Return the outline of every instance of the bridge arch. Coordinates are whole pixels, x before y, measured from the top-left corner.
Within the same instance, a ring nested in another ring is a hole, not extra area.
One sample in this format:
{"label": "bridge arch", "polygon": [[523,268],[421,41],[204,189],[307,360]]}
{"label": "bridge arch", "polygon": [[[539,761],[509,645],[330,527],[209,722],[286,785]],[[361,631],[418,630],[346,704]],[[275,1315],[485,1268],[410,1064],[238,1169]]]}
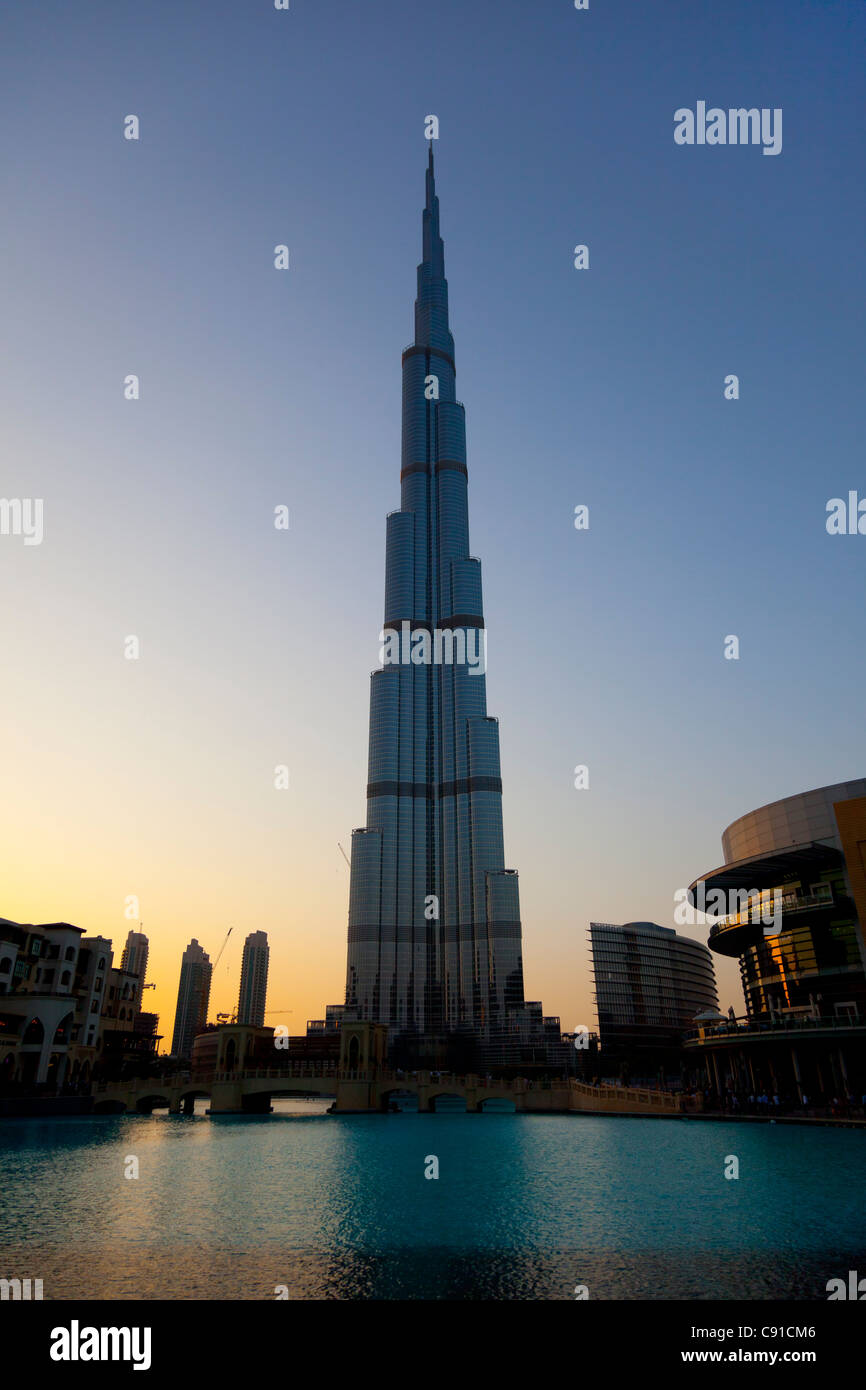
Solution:
{"label": "bridge arch", "polygon": [[200,1086],[195,1086],[182,1091],[178,1099],[179,1110],[183,1115],[190,1116],[194,1114],[194,1106],[197,1099],[211,1100],[211,1093],[210,1089],[205,1089]]}
{"label": "bridge arch", "polygon": [[146,1115],[151,1114],[155,1108],[163,1108],[170,1109],[170,1097],[166,1094],[155,1092],[137,1096],[135,1103],[135,1113]]}
{"label": "bridge arch", "polygon": [[451,1091],[439,1091],[428,1097],[428,1106],[430,1111],[436,1113],[465,1113],[467,1109],[467,1102],[465,1094],[458,1093]]}
{"label": "bridge arch", "polygon": [[396,1087],[380,1093],[380,1109],[387,1113],[416,1113],[419,1108],[419,1101],[417,1091],[403,1087]]}

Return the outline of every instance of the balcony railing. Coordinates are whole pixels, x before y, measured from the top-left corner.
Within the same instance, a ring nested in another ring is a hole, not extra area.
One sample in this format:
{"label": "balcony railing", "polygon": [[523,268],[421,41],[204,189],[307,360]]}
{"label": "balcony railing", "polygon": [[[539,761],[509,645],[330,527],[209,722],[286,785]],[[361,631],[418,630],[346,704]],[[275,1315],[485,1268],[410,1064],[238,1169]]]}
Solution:
{"label": "balcony railing", "polygon": [[[836,901],[831,884],[816,885],[809,894],[787,893],[781,895],[780,902],[782,918],[788,914],[814,910],[823,907],[832,907]],[[762,901],[756,898],[752,900],[751,904],[740,912],[717,920],[711,927],[710,936],[715,936],[727,930],[749,925],[758,926],[763,925],[762,912],[766,911],[768,914],[774,910],[773,898],[769,897]]]}
{"label": "balcony railing", "polygon": [[832,906],[834,902],[834,897],[832,885],[818,885],[808,894],[799,895],[795,893],[782,895],[782,901],[783,913],[803,911],[822,906]]}
{"label": "balcony railing", "polygon": [[856,1013],[852,1016],[794,1016],[754,1019],[744,1019],[708,1024],[684,1033],[684,1040],[713,1039],[729,1036],[743,1037],[748,1034],[761,1033],[782,1033],[794,1030],[829,1030],[855,1027],[866,1028],[866,1022]]}

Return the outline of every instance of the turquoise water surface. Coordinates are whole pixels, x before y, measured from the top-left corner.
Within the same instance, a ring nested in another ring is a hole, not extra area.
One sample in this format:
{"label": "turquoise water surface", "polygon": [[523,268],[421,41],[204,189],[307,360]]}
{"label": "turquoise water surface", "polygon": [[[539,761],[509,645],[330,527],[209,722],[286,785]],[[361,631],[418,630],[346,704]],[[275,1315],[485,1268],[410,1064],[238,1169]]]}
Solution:
{"label": "turquoise water surface", "polygon": [[[294,1103],[269,1117],[139,1116],[6,1120],[0,1134],[0,1274],[44,1279],[44,1298],[272,1298],[281,1284],[291,1297],[398,1298],[572,1298],[581,1283],[593,1298],[826,1298],[826,1281],[859,1266],[866,1275],[866,1131],[817,1127],[563,1115],[324,1115],[322,1103]],[[723,1177],[728,1156],[739,1161],[739,1179]],[[125,1178],[132,1157],[138,1161],[139,1178]],[[436,1157],[439,1179],[423,1176]]]}

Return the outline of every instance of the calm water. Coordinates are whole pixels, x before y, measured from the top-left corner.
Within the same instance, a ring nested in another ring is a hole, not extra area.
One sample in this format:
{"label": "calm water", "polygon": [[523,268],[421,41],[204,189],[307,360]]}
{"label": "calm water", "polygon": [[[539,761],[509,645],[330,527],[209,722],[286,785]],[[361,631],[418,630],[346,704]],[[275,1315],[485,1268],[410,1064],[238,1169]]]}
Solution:
{"label": "calm water", "polygon": [[[854,1130],[577,1116],[453,1115],[325,1116],[323,1104],[294,1102],[265,1118],[143,1117],[5,1121],[0,1128],[0,1276],[43,1277],[45,1298],[273,1298],[276,1285],[287,1285],[291,1298],[572,1298],[577,1284],[587,1284],[591,1298],[826,1298],[825,1283],[855,1267],[866,1274],[866,1132]],[[724,1180],[724,1160],[739,1157],[740,1179]],[[438,1156],[440,1179],[424,1179],[425,1159]],[[123,1177],[128,1154],[139,1159],[139,1179]]]}

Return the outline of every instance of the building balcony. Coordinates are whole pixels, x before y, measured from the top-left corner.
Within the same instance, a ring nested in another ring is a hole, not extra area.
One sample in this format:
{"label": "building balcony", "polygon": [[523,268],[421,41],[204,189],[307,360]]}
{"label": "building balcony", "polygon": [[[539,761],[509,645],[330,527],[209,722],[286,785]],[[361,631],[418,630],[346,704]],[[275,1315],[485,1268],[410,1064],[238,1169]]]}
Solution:
{"label": "building balcony", "polygon": [[819,884],[813,886],[809,893],[804,894],[790,893],[782,894],[782,905],[783,917],[788,914],[838,906],[838,902],[831,884]]}
{"label": "building balcony", "polygon": [[718,890],[725,892],[772,890],[794,880],[815,880],[823,872],[844,867],[844,860],[841,851],[817,840],[742,859],[724,865],[697,878],[688,888],[688,898],[692,905],[699,907],[698,892],[702,885],[706,897]]}
{"label": "building balcony", "polygon": [[787,1014],[758,1018],[740,1018],[723,1022],[705,1024],[684,1034],[684,1046],[690,1047],[725,1044],[735,1045],[758,1039],[763,1041],[782,1040],[796,1036],[803,1038],[824,1034],[838,1037],[846,1033],[853,1038],[866,1040],[866,1022],[859,1016],[816,1016],[805,1012],[791,1011]]}
{"label": "building balcony", "polygon": [[851,911],[848,897],[835,893],[832,884],[817,884],[807,893],[788,892],[780,894],[781,921],[764,923],[761,919],[761,908],[772,907],[772,899],[762,904],[756,902],[753,907],[731,916],[714,922],[710,929],[709,945],[716,953],[738,957],[750,946],[756,944],[762,939],[765,925],[772,927],[771,935],[775,935],[786,929],[786,919],[803,914]]}
{"label": "building balcony", "polygon": [[716,953],[735,958],[740,956],[751,946],[759,943],[763,936],[763,924],[759,921],[748,921],[736,919],[723,919],[710,927],[709,946]]}

